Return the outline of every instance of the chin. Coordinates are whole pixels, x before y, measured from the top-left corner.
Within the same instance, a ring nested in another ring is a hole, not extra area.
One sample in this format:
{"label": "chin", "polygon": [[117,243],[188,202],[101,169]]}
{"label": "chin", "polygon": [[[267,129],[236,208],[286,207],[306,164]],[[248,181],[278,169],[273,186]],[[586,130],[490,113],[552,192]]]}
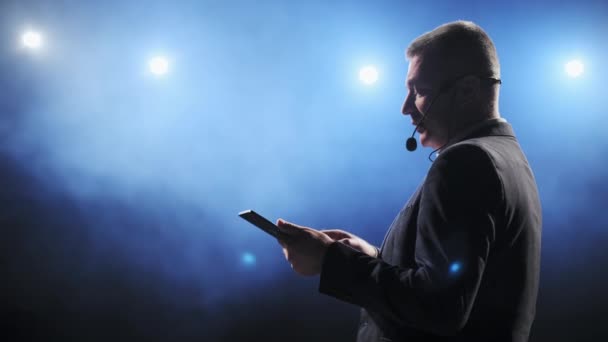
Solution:
{"label": "chin", "polygon": [[423,132],[425,133],[420,134],[420,142],[423,147],[429,147],[435,149],[441,148],[439,147],[442,145],[437,144],[432,138],[427,135],[427,132]]}
{"label": "chin", "polygon": [[430,143],[429,138],[426,133],[426,132],[419,134],[419,139],[422,146],[427,147],[429,147],[431,142]]}

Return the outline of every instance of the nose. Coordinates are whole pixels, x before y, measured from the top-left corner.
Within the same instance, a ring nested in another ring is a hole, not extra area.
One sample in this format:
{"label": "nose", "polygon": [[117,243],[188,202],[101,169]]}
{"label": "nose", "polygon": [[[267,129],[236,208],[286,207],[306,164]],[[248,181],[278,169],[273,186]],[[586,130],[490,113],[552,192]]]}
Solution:
{"label": "nose", "polygon": [[408,91],[408,94],[407,94],[403,104],[402,107],[401,111],[403,115],[410,115],[414,112],[415,108],[414,103],[414,97],[412,93]]}

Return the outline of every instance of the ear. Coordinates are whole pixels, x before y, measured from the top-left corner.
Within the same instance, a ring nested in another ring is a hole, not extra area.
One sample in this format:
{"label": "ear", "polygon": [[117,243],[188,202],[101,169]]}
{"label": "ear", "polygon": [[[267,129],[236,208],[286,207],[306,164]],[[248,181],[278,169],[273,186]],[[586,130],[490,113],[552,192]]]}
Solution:
{"label": "ear", "polygon": [[471,75],[465,77],[459,82],[458,82],[456,95],[457,99],[457,103],[459,103],[464,106],[467,106],[478,102],[480,95],[480,79],[476,76]]}

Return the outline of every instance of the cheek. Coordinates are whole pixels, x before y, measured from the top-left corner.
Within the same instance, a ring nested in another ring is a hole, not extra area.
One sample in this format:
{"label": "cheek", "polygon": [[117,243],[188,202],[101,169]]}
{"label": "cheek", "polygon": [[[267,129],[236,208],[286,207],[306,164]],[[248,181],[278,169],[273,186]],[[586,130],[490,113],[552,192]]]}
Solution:
{"label": "cheek", "polygon": [[424,98],[419,98],[415,100],[415,105],[419,112],[425,115],[427,114],[426,111],[428,105],[428,101]]}
{"label": "cheek", "polygon": [[428,96],[417,99],[416,103],[416,106],[420,112],[426,116],[430,116],[426,119],[428,120],[430,119],[433,120],[437,115],[437,109],[438,109],[435,103],[432,103],[432,99]]}

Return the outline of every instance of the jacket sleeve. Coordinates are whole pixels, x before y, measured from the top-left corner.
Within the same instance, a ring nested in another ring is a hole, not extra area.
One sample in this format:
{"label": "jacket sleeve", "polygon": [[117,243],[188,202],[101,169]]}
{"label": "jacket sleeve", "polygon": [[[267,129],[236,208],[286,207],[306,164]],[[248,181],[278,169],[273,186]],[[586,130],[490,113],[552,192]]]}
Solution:
{"label": "jacket sleeve", "polygon": [[495,211],[503,196],[502,186],[493,163],[485,151],[474,145],[461,144],[449,148],[438,157],[429,171],[422,192],[418,218],[415,256],[416,268],[406,268],[389,264],[378,258],[373,258],[338,242],[330,245],[324,260],[319,287],[320,292],[354,304],[380,315],[396,326],[403,325],[441,335],[453,335],[463,328],[467,321],[480,284],[491,247],[495,238]]}

